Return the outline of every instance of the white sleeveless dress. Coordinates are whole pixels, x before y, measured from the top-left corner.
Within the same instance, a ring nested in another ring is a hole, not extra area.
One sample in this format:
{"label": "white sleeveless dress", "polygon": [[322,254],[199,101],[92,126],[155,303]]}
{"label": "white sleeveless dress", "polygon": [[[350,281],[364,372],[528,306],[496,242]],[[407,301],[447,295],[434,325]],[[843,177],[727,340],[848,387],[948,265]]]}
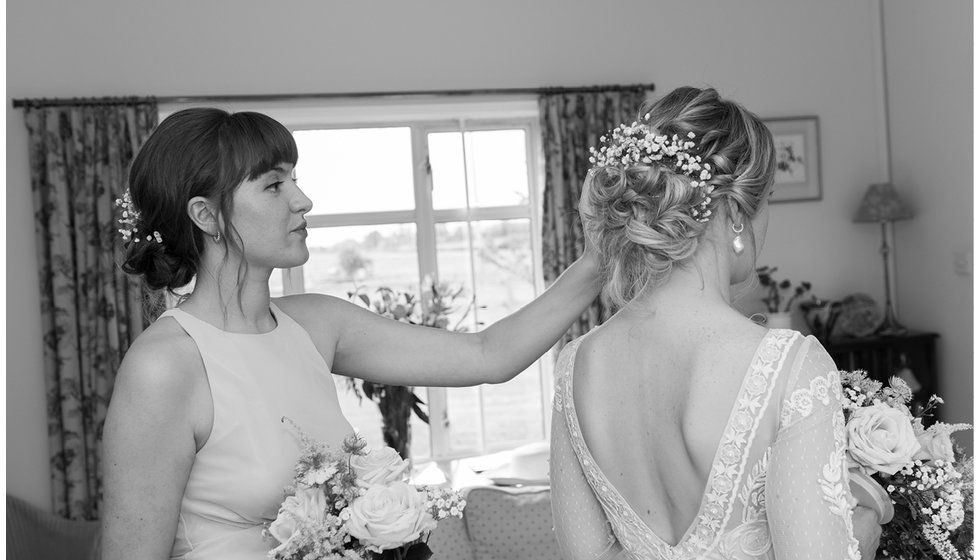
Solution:
{"label": "white sleeveless dress", "polygon": [[[581,337],[566,345],[558,359],[552,426],[551,470],[553,507],[558,541],[568,560],[614,558],[680,560],[802,560],[807,559],[850,560],[859,558],[858,543],[853,537],[850,494],[844,457],[845,437],[839,373],[831,358],[816,339],[788,330],[771,330],[763,338],[747,371],[717,449],[697,515],[678,543],[668,543],[656,535],[610,482],[594,460],[581,432],[573,396],[573,366]],[[632,446],[643,442],[623,442]]]}
{"label": "white sleeveless dress", "polygon": [[167,310],[160,318],[172,317],[196,342],[206,370],[214,407],[213,427],[206,443],[196,455],[181,503],[179,521],[171,559],[263,560],[275,545],[261,536],[264,524],[274,520],[284,496],[284,486],[290,484],[300,451],[299,440],[294,430],[280,419],[285,416],[293,420],[308,434],[331,446],[338,446],[353,430],[341,412],[334,382],[328,367],[305,330],[273,304],[271,308],[277,323],[273,331],[262,334],[228,333],[179,309]]}

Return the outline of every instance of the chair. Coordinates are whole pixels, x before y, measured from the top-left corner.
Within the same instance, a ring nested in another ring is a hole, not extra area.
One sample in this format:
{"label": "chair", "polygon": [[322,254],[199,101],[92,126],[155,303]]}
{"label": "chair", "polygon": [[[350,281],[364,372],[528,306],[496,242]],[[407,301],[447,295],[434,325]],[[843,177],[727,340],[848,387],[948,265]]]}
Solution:
{"label": "chair", "polygon": [[7,526],[7,548],[6,559],[11,560],[88,560],[98,558],[98,538],[100,522],[96,521],[73,520],[65,519],[44,511],[14,496],[7,494],[6,522]]}

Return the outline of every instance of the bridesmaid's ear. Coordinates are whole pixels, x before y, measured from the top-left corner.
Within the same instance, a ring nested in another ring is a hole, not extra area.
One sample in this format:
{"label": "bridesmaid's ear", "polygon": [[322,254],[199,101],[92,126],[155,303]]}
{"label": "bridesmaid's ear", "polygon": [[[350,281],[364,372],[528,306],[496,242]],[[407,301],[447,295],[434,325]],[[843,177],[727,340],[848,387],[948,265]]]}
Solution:
{"label": "bridesmaid's ear", "polygon": [[189,200],[187,206],[187,212],[193,223],[207,235],[213,237],[217,235],[221,230],[223,225],[220,215],[220,211],[215,204],[205,197],[197,196]]}

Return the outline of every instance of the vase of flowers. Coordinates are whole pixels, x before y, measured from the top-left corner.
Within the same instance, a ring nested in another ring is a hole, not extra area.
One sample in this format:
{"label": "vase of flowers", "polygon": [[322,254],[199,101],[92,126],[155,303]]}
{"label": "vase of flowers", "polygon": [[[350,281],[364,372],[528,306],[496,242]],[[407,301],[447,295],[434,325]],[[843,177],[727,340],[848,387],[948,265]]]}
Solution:
{"label": "vase of flowers", "polygon": [[802,301],[799,306],[803,313],[804,319],[811,333],[820,341],[825,344],[828,343],[834,330],[836,322],[842,306],[842,302],[825,300],[814,296],[806,300]]}
{"label": "vase of flowers", "polygon": [[[360,289],[347,295],[351,300],[385,317],[410,324],[459,331],[466,330],[461,324],[468,313],[469,308],[452,329],[449,325],[449,315],[456,310],[455,304],[464,289],[444,283],[433,282],[427,278],[423,284],[421,299],[410,292],[397,291],[387,287],[377,288],[371,296]],[[385,445],[396,450],[401,457],[409,460],[411,439],[410,422],[413,412],[422,422],[429,423],[428,413],[422,408],[426,405],[414,392],[414,387],[389,385],[348,378],[349,387],[359,399],[365,397],[376,403],[382,416],[382,429]]]}
{"label": "vase of flowers", "polygon": [[779,269],[775,267],[764,266],[756,269],[759,280],[765,291],[765,296],[760,300],[766,305],[767,313],[766,325],[771,328],[791,328],[792,322],[792,313],[793,305],[809,292],[811,288],[811,283],[804,281],[794,286],[788,279],[778,280],[773,275]]}

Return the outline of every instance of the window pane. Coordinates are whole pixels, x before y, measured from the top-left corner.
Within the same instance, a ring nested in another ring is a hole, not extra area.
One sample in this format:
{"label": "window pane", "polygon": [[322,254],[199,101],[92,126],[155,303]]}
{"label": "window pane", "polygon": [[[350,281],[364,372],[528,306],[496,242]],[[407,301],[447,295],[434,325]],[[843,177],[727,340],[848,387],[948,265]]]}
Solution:
{"label": "window pane", "polygon": [[279,269],[274,269],[271,274],[269,283],[270,289],[270,296],[274,298],[284,296],[283,279],[283,270]]}
{"label": "window pane", "polygon": [[[533,299],[534,290],[530,219],[521,219],[473,221],[468,228],[466,222],[450,222],[436,225],[437,257],[440,281],[463,285],[468,293],[477,295],[477,309],[469,316],[485,326],[512,313]],[[473,235],[472,249],[473,263],[470,262],[470,228]],[[478,325],[470,323],[471,329]]]}
{"label": "window pane", "polygon": [[537,362],[510,381],[502,384],[480,386],[483,393],[483,417],[485,428],[485,449],[490,452],[544,439],[544,430],[543,405],[540,368]]}
{"label": "window pane", "polygon": [[[474,131],[464,133],[467,146],[465,167],[468,171],[470,207],[489,207],[528,204],[528,174],[526,152],[525,131],[520,128],[506,130]],[[435,209],[465,208],[467,184],[464,180],[464,161],[459,132],[441,132],[428,134],[430,164],[432,168],[433,194],[433,205]]]}
{"label": "window pane", "polygon": [[[465,285],[470,293],[478,294],[477,305],[468,318],[468,330],[478,330],[512,313],[533,299],[534,293],[530,222],[527,218],[497,221],[478,221],[471,224],[473,239],[472,248],[474,276],[471,272],[469,228],[465,222],[454,222],[436,225],[437,254],[441,281]],[[515,379],[502,385],[447,389],[447,403],[451,429],[450,439],[452,451],[489,451],[541,439],[543,435],[543,416],[539,366],[535,364]],[[462,316],[463,309],[456,313]]]}
{"label": "window pane", "polygon": [[414,209],[414,197],[411,137],[411,128],[388,128],[319,130],[294,131],[299,153],[296,171],[300,186],[313,202],[311,214],[331,214]]}
{"label": "window pane", "polygon": [[356,431],[365,438],[370,448],[377,449],[383,445],[382,426],[380,411],[375,403],[366,397],[359,400],[350,387],[350,379],[340,375],[333,375],[341,408],[346,418]]}
{"label": "window pane", "polygon": [[416,241],[416,229],[414,223],[370,226],[348,226],[310,229],[307,244],[310,250],[310,258],[304,267],[304,288],[306,292],[324,293],[347,299],[347,292],[353,292],[359,286],[371,293],[377,288],[383,286],[398,290],[418,292],[419,277]]}
{"label": "window pane", "polygon": [[468,451],[476,454],[483,453],[483,436],[481,427],[482,409],[482,402],[481,387],[446,388],[446,393],[450,435],[450,452],[464,452]]}

